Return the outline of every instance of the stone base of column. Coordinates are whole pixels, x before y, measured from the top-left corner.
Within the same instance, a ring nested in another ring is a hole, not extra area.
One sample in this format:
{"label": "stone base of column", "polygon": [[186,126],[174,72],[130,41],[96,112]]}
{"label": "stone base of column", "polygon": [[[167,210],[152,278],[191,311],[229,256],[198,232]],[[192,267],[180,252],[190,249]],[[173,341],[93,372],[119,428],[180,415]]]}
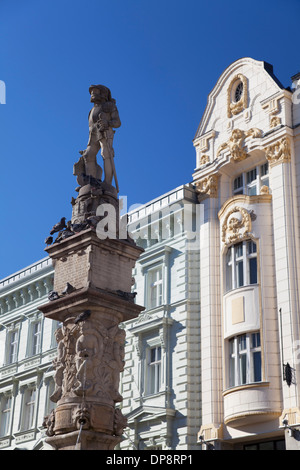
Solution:
{"label": "stone base of column", "polygon": [[84,430],[79,431],[81,430],[61,435],[57,435],[47,438],[45,442],[52,447],[53,450],[113,450],[121,441],[123,437],[116,436],[112,436],[107,434]]}

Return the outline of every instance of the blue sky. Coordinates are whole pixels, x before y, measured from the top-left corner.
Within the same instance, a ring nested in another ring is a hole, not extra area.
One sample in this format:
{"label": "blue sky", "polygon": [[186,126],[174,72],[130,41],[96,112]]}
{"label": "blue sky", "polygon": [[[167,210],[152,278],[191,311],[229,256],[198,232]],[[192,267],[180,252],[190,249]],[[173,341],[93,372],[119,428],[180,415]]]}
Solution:
{"label": "blue sky", "polygon": [[86,148],[88,136],[88,113],[91,107],[88,89],[91,84],[100,83],[109,87],[117,103],[122,123],[115,136],[115,161],[121,194],[128,197],[128,206],[146,202],[182,184],[190,182],[195,165],[195,154],[192,141],[206,105],[207,96],[226,67],[239,58],[247,56],[273,64],[275,74],[286,87],[291,85],[290,77],[300,71],[299,38],[300,0],[254,0],[250,2],[234,1],[168,0],[0,0],[0,79],[6,84],[6,104],[0,104],[0,154],[1,158],[0,189],[1,230],[0,235],[0,279],[46,256],[44,240],[52,226],[63,216],[71,218],[71,198],[76,196],[76,180],[73,174],[73,165],[78,159],[80,150]]}

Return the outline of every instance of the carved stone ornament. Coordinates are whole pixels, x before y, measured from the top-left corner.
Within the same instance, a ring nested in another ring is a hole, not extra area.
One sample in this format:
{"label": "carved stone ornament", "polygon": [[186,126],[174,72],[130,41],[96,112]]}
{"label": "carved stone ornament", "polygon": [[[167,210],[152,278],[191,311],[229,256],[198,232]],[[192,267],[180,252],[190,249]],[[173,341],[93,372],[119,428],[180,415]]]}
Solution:
{"label": "carved stone ornament", "polygon": [[[248,89],[247,78],[241,74],[237,74],[232,80],[227,90],[227,114],[229,119],[234,115],[236,115],[242,111],[247,108],[248,96]],[[240,98],[237,100],[235,100],[234,93],[235,88],[241,84],[242,86],[242,92]]]}
{"label": "carved stone ornament", "polygon": [[288,138],[284,137],[283,137],[274,144],[270,145],[271,146],[266,147],[265,151],[266,153],[266,157],[269,162],[271,166],[273,166],[280,163],[287,163],[291,161],[291,151],[290,144]]}
{"label": "carved stone ornament", "polygon": [[210,159],[209,155],[203,154],[202,156],[201,154],[200,163],[201,165],[205,165],[205,164],[209,163]]}
{"label": "carved stone ornament", "polygon": [[204,178],[198,182],[196,184],[196,189],[198,193],[207,195],[213,198],[216,198],[218,194],[218,182],[219,176],[215,174]]}
{"label": "carved stone ornament", "polygon": [[275,117],[274,115],[270,117],[270,128],[274,128],[280,125],[281,124],[281,120],[280,117],[276,116]]}
{"label": "carved stone ornament", "polygon": [[231,157],[235,162],[241,161],[245,159],[248,155],[246,150],[244,146],[246,137],[259,138],[262,136],[262,131],[256,128],[252,128],[251,130],[245,131],[238,129],[233,129],[230,139],[226,142],[220,145],[217,152],[217,158],[223,150],[227,149],[230,151]]}
{"label": "carved stone ornament", "polygon": [[57,358],[52,362],[55,369],[55,390],[50,399],[55,402],[63,398],[68,398],[76,396],[92,396],[104,398],[118,402],[122,399],[118,391],[119,387],[119,374],[123,371],[124,365],[124,355],[125,331],[116,326],[107,329],[99,322],[88,319],[73,325],[71,328],[68,324],[57,330],[56,335],[58,342],[58,353]]}
{"label": "carved stone ornament", "polygon": [[251,217],[251,213],[245,209],[240,207],[235,206],[230,210],[226,216],[222,226],[222,242],[226,244],[230,244],[244,239],[248,237],[251,231],[252,225]]}

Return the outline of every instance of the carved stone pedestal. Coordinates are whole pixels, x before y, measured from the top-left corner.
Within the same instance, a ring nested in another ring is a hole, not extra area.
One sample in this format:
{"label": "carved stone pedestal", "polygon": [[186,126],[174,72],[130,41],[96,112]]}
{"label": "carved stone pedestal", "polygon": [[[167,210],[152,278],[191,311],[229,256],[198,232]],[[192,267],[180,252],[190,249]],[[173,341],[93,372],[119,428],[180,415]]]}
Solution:
{"label": "carved stone pedestal", "polygon": [[48,438],[46,442],[55,449],[64,450],[111,450],[120,442],[123,431],[126,426],[126,420],[116,404],[123,400],[119,392],[119,378],[124,366],[125,331],[118,326],[122,322],[136,317],[144,308],[136,305],[130,292],[132,283],[132,269],[142,250],[132,243],[124,240],[99,239],[95,230],[90,228],[52,245],[47,250],[53,261],[55,270],[54,283],[55,299],[40,308],[46,317],[60,321],[62,326],[55,332],[58,343],[58,355],[54,361],[55,373],[55,390],[51,398],[58,406],[45,420]]}

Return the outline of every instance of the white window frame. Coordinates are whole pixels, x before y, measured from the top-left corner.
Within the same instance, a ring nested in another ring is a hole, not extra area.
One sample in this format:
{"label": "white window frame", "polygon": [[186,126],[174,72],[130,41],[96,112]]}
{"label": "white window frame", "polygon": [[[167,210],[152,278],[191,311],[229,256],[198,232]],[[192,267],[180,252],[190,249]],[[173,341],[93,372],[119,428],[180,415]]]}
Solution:
{"label": "white window frame", "polygon": [[146,279],[147,284],[146,288],[147,296],[146,301],[147,309],[150,310],[162,306],[164,302],[164,294],[163,269],[163,265],[161,264],[148,269]]}
{"label": "white window frame", "polygon": [[[238,175],[234,177],[232,187],[233,191],[233,195],[245,194],[250,196],[253,195],[259,195],[263,185],[269,187],[269,163],[265,163],[254,167],[249,170]],[[256,175],[254,179],[254,172],[256,172]]]}
{"label": "white window frame", "polygon": [[[253,239],[248,239],[234,244],[229,247],[225,254],[225,292],[249,285],[258,284],[258,274],[257,251],[257,244]],[[251,263],[254,258],[256,261],[256,278],[254,283],[251,277]],[[255,246],[255,252],[253,249]],[[242,281],[240,280],[242,275]]]}
{"label": "white window frame", "polygon": [[30,385],[25,388],[23,393],[22,414],[21,427],[21,431],[26,431],[34,429],[35,425],[36,407],[38,390],[36,385]]}
{"label": "white window frame", "polygon": [[27,349],[27,357],[29,357],[37,355],[41,353],[42,349],[42,337],[43,323],[43,319],[39,317],[37,318],[33,318],[29,320],[28,342]]}
{"label": "white window frame", "polygon": [[[228,340],[228,355],[229,359],[228,370],[228,386],[233,387],[261,382],[262,380],[261,355],[261,348],[260,333],[256,331],[257,332],[246,333],[233,337]],[[258,371],[255,367],[255,357],[259,357],[260,370]],[[260,378],[258,379],[254,376],[258,373]]]}
{"label": "white window frame", "polygon": [[[158,344],[154,346],[149,346],[146,351],[146,378],[145,376],[146,387],[145,388],[147,395],[151,395],[159,393],[161,389],[162,381],[162,353],[163,353],[162,349],[161,344]],[[152,356],[154,351],[154,357]]]}
{"label": "white window frame", "polygon": [[0,427],[0,438],[4,437],[10,434],[10,429],[12,414],[12,393],[2,393],[0,402],[1,406]]}
{"label": "white window frame", "polygon": [[7,359],[6,364],[11,364],[18,361],[18,354],[19,334],[19,329],[17,328],[12,328],[8,333],[7,357]]}

